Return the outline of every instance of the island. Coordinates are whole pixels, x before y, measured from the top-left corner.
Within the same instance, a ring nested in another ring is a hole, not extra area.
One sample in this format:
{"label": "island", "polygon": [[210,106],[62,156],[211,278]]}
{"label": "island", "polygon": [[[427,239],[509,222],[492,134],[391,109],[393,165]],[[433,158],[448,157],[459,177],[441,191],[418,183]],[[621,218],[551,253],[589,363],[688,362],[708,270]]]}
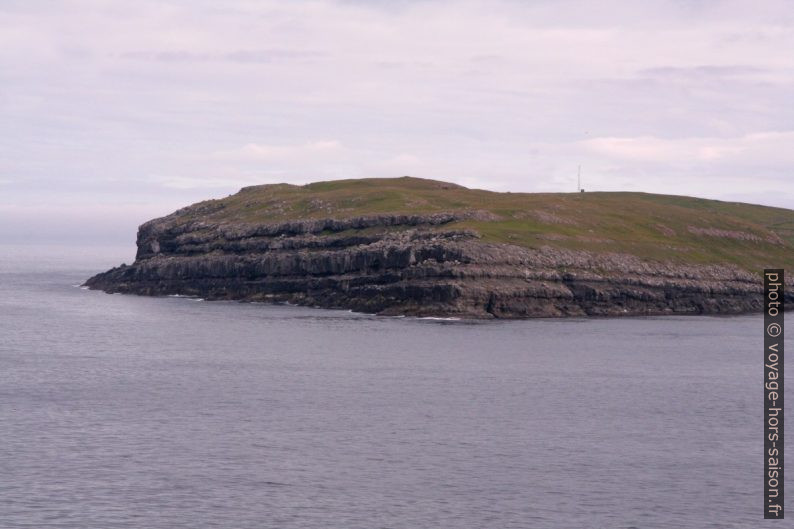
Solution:
{"label": "island", "polygon": [[[225,198],[203,201],[139,226],[136,260],[91,277],[84,285],[110,293],[195,296],[210,300],[288,303],[377,314],[469,318],[507,318],[690,314],[733,314],[762,311],[763,268],[784,268],[789,275],[794,271],[794,210],[688,197],[629,192],[533,193],[491,192],[434,180],[404,177],[326,181],[304,185],[274,184],[247,187]],[[794,290],[785,289],[786,307],[794,305]]]}

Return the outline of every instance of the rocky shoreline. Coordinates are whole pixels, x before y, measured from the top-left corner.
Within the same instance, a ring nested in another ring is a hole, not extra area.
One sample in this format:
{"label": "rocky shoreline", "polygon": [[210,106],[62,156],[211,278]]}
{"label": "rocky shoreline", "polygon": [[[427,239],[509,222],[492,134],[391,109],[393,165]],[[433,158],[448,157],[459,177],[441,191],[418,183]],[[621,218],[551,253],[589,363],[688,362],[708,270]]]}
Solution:
{"label": "rocky shoreline", "polygon": [[[189,295],[211,300],[230,300],[282,302],[387,315],[436,316],[470,318],[509,318],[683,314],[734,314],[762,311],[762,279],[733,265],[681,265],[649,261],[621,253],[597,253],[544,246],[537,249],[483,242],[475,231],[444,228],[459,219],[487,217],[488,212],[475,211],[418,215],[374,215],[340,219],[332,218],[251,224],[243,223],[214,223],[201,220],[202,206],[195,206],[143,224],[138,232],[136,261],[91,277],[84,285],[107,292],[147,295]],[[794,305],[794,292],[786,290],[786,305]],[[184,220],[187,212],[193,220]]]}

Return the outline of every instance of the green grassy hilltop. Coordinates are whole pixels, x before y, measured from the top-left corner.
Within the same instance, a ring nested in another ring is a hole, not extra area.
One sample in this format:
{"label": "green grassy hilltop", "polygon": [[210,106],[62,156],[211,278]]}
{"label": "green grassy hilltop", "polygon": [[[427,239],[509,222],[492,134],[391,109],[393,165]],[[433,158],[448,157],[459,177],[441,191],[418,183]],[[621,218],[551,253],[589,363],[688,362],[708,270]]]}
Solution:
{"label": "green grassy hilltop", "polygon": [[487,220],[466,220],[444,225],[435,229],[474,229],[486,241],[513,244],[532,248],[547,246],[579,250],[628,253],[647,259],[699,264],[732,263],[756,273],[766,266],[794,269],[794,210],[679,196],[627,192],[547,193],[501,193],[466,188],[455,184],[409,177],[386,179],[366,179],[319,182],[301,186],[282,184],[252,186],[224,199],[207,201],[183,211],[180,216],[186,221],[201,218],[208,221],[253,223],[318,218],[341,218],[390,213],[419,214],[464,211],[487,212],[476,217]]}

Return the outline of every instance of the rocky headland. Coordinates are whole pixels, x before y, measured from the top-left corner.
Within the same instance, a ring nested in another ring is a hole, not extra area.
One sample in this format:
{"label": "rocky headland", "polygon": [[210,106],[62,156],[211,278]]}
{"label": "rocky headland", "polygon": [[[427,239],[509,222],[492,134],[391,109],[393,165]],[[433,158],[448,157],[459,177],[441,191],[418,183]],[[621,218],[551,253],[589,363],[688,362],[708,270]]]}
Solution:
{"label": "rocky headland", "polygon": [[[225,199],[202,202],[146,223],[138,229],[136,261],[96,275],[85,282],[88,287],[105,291],[146,295],[184,295],[218,299],[291,303],[388,315],[449,316],[468,318],[506,318],[682,314],[733,314],[763,310],[761,271],[765,266],[793,270],[792,241],[794,211],[741,204],[733,218],[724,203],[687,198],[625,193],[598,193],[587,196],[492,193],[429,180],[406,178],[317,183],[306,186],[275,185],[250,187]],[[755,209],[784,228],[777,230],[747,216]],[[785,293],[787,306],[794,304],[794,292],[789,288]],[[671,198],[683,198],[693,213]]]}

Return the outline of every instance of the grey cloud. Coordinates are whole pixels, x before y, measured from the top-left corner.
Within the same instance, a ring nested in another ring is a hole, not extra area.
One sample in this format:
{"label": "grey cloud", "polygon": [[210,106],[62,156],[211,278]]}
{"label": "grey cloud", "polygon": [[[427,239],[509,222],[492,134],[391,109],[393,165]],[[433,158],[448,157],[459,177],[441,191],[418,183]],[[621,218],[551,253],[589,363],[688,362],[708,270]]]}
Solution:
{"label": "grey cloud", "polygon": [[701,65],[690,67],[674,67],[672,66],[643,69],[638,71],[638,75],[642,76],[657,77],[698,78],[731,78],[751,76],[755,76],[771,72],[770,68],[761,68],[756,66],[746,65],[734,65],[730,66],[714,65]]}
{"label": "grey cloud", "polygon": [[204,62],[212,59],[212,55],[205,53],[197,53],[185,51],[163,51],[159,52],[141,51],[125,52],[119,54],[120,58],[129,60],[142,61],[171,62]]}
{"label": "grey cloud", "polygon": [[274,48],[270,50],[242,50],[224,54],[222,59],[234,62],[245,63],[266,63],[281,60],[293,60],[314,59],[321,58],[327,55],[323,53],[314,51],[280,50]]}
{"label": "grey cloud", "polygon": [[220,62],[247,63],[268,63],[276,61],[318,59],[327,55],[321,52],[278,49],[267,49],[265,50],[240,50],[224,53],[198,53],[186,51],[136,51],[120,53],[119,58],[127,60],[163,62],[169,63],[190,62],[209,62],[213,61]]}

